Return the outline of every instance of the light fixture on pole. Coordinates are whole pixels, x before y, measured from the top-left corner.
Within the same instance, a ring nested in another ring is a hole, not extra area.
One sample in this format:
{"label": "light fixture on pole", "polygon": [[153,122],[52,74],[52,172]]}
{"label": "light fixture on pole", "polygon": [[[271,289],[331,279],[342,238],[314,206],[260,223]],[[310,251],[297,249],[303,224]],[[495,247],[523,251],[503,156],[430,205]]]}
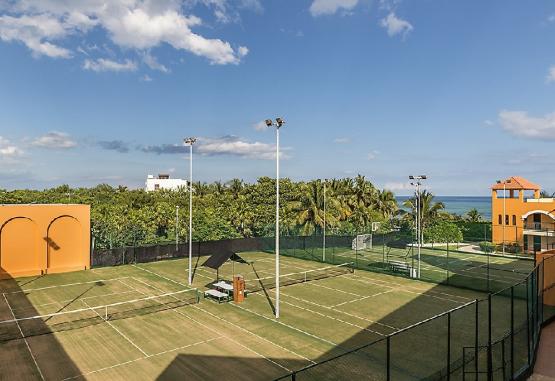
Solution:
{"label": "light fixture on pole", "polygon": [[275,258],[276,288],[275,317],[279,318],[280,309],[279,308],[280,297],[279,282],[279,238],[280,234],[279,225],[279,201],[280,201],[279,184],[279,131],[281,127],[286,123],[282,118],[279,117],[275,119],[275,122],[270,119],[266,119],[265,122],[266,126],[269,127],[276,126],[276,211],[275,246]]}
{"label": "light fixture on pole", "polygon": [[184,139],[184,145],[190,147],[189,154],[190,152],[189,169],[189,202],[189,253],[188,276],[188,284],[192,286],[192,197],[193,189],[192,185],[193,177],[193,144],[198,140],[192,136],[188,138]]}
{"label": "light fixture on pole", "polygon": [[412,176],[412,175],[408,177],[410,180],[414,180],[411,185],[415,186],[416,200],[416,206],[415,210],[416,214],[415,218],[416,232],[417,239],[418,257],[418,262],[417,277],[420,278],[421,276],[421,254],[422,232],[422,218],[420,190],[421,185],[422,185],[421,181],[427,179],[427,175]]}

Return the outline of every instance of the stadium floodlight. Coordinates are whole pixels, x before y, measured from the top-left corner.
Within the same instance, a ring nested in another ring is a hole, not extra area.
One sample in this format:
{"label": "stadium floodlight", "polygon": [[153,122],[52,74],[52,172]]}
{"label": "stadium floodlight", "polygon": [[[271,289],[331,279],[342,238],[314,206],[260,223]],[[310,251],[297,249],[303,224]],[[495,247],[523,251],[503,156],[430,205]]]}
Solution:
{"label": "stadium floodlight", "polygon": [[422,229],[421,206],[420,208],[421,201],[420,188],[422,184],[421,181],[427,179],[427,175],[421,175],[417,176],[411,175],[409,177],[410,180],[416,180],[410,183],[410,184],[415,187],[416,204],[415,209],[415,217],[416,237],[418,252],[418,264],[417,277],[420,278],[421,276],[421,256],[422,234]]}
{"label": "stadium floodlight", "polygon": [[280,233],[279,224],[279,219],[280,191],[279,184],[280,180],[279,175],[279,130],[285,123],[282,117],[277,117],[274,123],[271,118],[265,120],[267,127],[276,126],[276,214],[275,221],[276,219],[275,236],[275,272],[276,294],[275,317],[279,318],[280,311],[279,306],[280,299],[279,282],[279,273],[280,268],[279,261],[279,237]]}
{"label": "stadium floodlight", "polygon": [[193,176],[193,144],[198,140],[194,137],[190,137],[183,140],[184,145],[190,147],[189,154],[190,152],[189,169],[189,202],[189,247],[188,282],[189,285],[192,285],[192,196],[193,190],[192,186]]}

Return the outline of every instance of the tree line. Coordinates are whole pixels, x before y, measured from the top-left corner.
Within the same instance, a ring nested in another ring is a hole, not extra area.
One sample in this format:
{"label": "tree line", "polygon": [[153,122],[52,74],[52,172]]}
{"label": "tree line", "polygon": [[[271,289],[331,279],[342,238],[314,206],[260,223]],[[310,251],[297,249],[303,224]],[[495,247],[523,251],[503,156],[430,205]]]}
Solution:
{"label": "tree line", "polygon": [[[67,185],[43,190],[0,190],[0,204],[27,203],[79,203],[91,205],[91,226],[96,248],[106,248],[154,244],[187,239],[189,226],[189,195],[186,188],[175,191],[161,190],[152,192],[120,186],[116,187],[102,184],[91,188],[71,188]],[[379,222],[380,232],[396,230],[412,234],[415,217],[416,201],[414,197],[405,201],[403,208],[399,208],[394,193],[385,189],[379,189],[362,175],[351,178],[294,182],[288,178],[280,180],[280,235],[304,235],[323,234],[324,227],[329,235],[351,235],[371,232],[373,222]],[[275,179],[261,177],[254,183],[248,183],[236,178],[228,182],[193,183],[193,240],[212,240],[247,237],[271,236],[275,235]],[[433,194],[423,191],[420,208],[424,231],[432,234],[427,238],[442,239],[440,232],[447,230],[452,237],[457,222],[482,219],[476,211],[472,211],[464,218],[446,213],[442,202],[435,202]],[[452,225],[438,227],[439,223]]]}

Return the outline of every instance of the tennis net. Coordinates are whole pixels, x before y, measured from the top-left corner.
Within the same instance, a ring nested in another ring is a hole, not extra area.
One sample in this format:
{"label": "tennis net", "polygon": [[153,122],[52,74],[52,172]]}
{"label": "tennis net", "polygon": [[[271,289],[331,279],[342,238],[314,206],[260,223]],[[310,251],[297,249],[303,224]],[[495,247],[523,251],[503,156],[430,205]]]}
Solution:
{"label": "tennis net", "polygon": [[[331,266],[315,269],[299,272],[280,275],[279,280],[280,286],[285,286],[333,277],[354,273],[354,263],[345,263],[339,265]],[[276,279],[274,275],[269,277],[258,278],[247,280],[246,293],[252,293],[275,288],[276,284],[275,283]]]}
{"label": "tennis net", "polygon": [[109,321],[119,320],[169,310],[200,302],[200,295],[198,289],[189,289],[180,291],[161,294],[120,302],[96,306],[90,305],[84,300],[77,300],[83,307],[71,310],[31,316],[16,316],[12,310],[13,319],[0,321],[0,342],[4,342],[29,337],[42,335],[81,328]]}

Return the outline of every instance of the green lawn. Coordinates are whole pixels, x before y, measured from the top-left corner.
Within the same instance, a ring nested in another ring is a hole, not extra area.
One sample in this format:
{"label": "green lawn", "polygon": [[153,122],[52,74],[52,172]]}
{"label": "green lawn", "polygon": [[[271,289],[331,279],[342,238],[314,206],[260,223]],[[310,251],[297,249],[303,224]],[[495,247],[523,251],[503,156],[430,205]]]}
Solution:
{"label": "green lawn", "polygon": [[[368,271],[359,271],[281,288],[281,318],[277,320],[273,317],[274,289],[251,293],[243,304],[228,303],[220,304],[203,299],[197,304],[173,304],[173,297],[161,299],[160,308],[144,309],[144,301],[136,303],[137,313],[118,314],[118,306],[109,320],[102,319],[102,309],[94,307],[187,290],[187,259],[179,259],[20,279],[1,282],[0,320],[12,319],[12,314],[19,318],[92,308],[70,316],[64,315],[0,325],[0,375],[9,379],[39,379],[54,380],[78,379],[101,380],[140,380],[165,379],[210,380],[233,379],[268,380],[383,338],[387,335],[447,310],[471,302],[486,295],[475,291]],[[445,317],[393,337],[391,351],[394,379],[410,380],[432,375],[445,367],[447,321]],[[383,341],[364,350],[306,374],[306,379],[340,379],[359,375],[383,379],[385,360],[385,346]],[[274,276],[274,256],[267,253],[252,252],[239,254],[249,263],[227,262],[219,272],[220,278],[231,279],[234,274],[243,274],[248,288],[257,282],[256,278]],[[473,343],[475,307],[471,305],[452,314],[452,341],[453,363],[462,356],[462,347]],[[281,256],[281,274],[292,274],[326,267],[330,264],[285,256]],[[202,291],[216,278],[216,271],[199,266],[206,258],[194,259],[194,287]],[[494,308],[494,320],[499,321],[493,333],[501,335],[506,328],[506,296],[499,296],[499,308]],[[484,340],[486,308],[480,307],[480,340]],[[352,253],[335,253],[335,262],[353,260]],[[367,253],[354,259],[370,264],[375,253]],[[430,270],[440,268],[427,256],[425,264]],[[526,306],[518,299],[514,309],[519,312]],[[181,294],[185,301],[194,292]],[[20,338],[19,328],[27,335],[26,339]]]}

